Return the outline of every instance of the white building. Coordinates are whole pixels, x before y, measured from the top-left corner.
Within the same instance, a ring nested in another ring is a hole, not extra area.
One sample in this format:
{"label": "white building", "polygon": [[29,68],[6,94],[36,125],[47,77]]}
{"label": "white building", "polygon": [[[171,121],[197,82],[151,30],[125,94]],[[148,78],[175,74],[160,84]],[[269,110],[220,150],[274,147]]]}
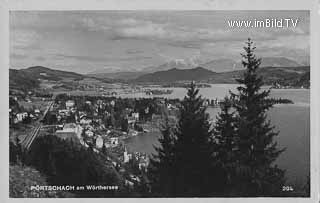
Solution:
{"label": "white building", "polygon": [[111,137],[110,140],[111,146],[114,147],[118,145],[119,144],[119,140],[118,137]]}
{"label": "white building", "polygon": [[69,115],[69,110],[65,109],[62,109],[58,110],[59,115],[61,116],[65,116]]}
{"label": "white building", "polygon": [[123,155],[124,156],[123,159],[124,157],[123,162],[125,163],[129,162],[132,158],[132,154],[129,154],[126,149],[126,147]]}
{"label": "white building", "polygon": [[111,106],[115,106],[115,101],[113,100],[110,102]]}
{"label": "white building", "polygon": [[137,121],[139,120],[139,113],[132,113],[132,117]]}
{"label": "white building", "polygon": [[28,114],[27,112],[22,112],[24,113],[20,113],[16,114],[17,121],[20,122],[29,115]]}
{"label": "white building", "polygon": [[86,132],[85,130],[85,134],[89,137],[91,137],[95,134],[90,130],[87,130]]}
{"label": "white building", "polygon": [[96,139],[96,147],[98,148],[102,148],[104,143],[104,141],[102,137],[100,136],[99,135]]}
{"label": "white building", "polygon": [[67,109],[73,108],[75,104],[76,103],[72,100],[68,100],[68,102],[67,100],[65,104]]}
{"label": "white building", "polygon": [[80,124],[84,125],[88,125],[92,123],[92,120],[90,119],[83,118],[80,120]]}
{"label": "white building", "polygon": [[64,125],[62,130],[57,130],[56,133],[57,136],[63,139],[70,139],[79,141],[80,137],[81,139],[81,135],[83,128],[79,125],[74,124],[76,123],[68,123]]}

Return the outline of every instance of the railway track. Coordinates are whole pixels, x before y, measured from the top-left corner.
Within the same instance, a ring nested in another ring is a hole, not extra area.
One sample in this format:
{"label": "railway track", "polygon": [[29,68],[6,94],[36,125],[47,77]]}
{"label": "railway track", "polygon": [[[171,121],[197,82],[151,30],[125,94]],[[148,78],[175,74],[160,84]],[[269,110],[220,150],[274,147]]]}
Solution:
{"label": "railway track", "polygon": [[36,125],[32,132],[24,138],[24,139],[21,143],[22,147],[27,150],[29,150],[33,142],[39,134],[40,131],[42,127],[42,123],[41,123],[52,106],[54,104],[55,96],[53,96],[52,100],[47,107],[43,115],[36,121]]}
{"label": "railway track", "polygon": [[27,150],[29,150],[33,142],[38,135],[40,130],[41,130],[41,123],[39,123],[28,136],[26,136],[24,140],[23,140],[21,144],[22,144],[23,147]]}

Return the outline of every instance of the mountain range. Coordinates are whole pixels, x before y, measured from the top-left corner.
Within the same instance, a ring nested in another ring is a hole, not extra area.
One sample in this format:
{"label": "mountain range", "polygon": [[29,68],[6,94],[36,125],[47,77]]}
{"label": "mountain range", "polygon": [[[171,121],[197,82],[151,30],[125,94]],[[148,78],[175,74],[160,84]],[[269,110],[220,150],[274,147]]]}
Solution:
{"label": "mountain range", "polygon": [[[178,69],[174,68],[169,70],[156,72],[143,75],[131,81],[137,83],[145,83],[152,84],[156,83],[160,84],[182,82],[189,81],[193,81],[209,83],[231,83],[236,83],[236,79],[241,77],[245,70],[238,70],[218,73],[201,67],[191,69]],[[270,84],[279,83],[284,85],[295,86],[299,86],[295,83],[303,84],[301,83],[309,83],[308,75],[310,74],[310,66],[300,66],[298,67],[263,67],[257,70],[259,75],[263,76],[265,84],[272,85]]]}
{"label": "mountain range", "polygon": [[[158,66],[153,66],[144,68],[139,71],[112,72],[108,69],[95,71],[87,75],[100,78],[108,78],[115,79],[130,80],[135,79],[143,75],[160,71],[163,71],[171,69],[191,69],[197,67],[201,67],[217,73],[224,72],[228,72],[243,69],[241,62],[238,62],[234,60],[225,58],[220,58],[222,59],[217,59],[213,60],[203,63],[198,62],[194,60],[181,60],[183,59],[176,60],[172,60]],[[300,64],[294,60],[283,57],[262,57],[262,62],[260,67],[296,67],[303,66],[303,64]]]}
{"label": "mountain range", "polygon": [[168,70],[160,71],[143,75],[139,77],[134,80],[136,82],[152,82],[157,83],[166,82],[183,81],[204,80],[208,79],[216,74],[216,73],[207,69],[200,67],[196,67],[198,68],[188,69],[181,69],[173,68]]}
{"label": "mountain range", "polygon": [[[88,78],[99,80],[99,81],[109,83],[119,82],[132,83],[138,84],[137,83],[159,84],[178,82],[193,81],[211,83],[236,83],[235,79],[240,77],[243,73],[243,69],[238,68],[237,64],[230,60],[224,59],[209,62],[203,65],[204,67],[188,68],[183,69],[177,68],[180,63],[173,63],[178,66],[170,69],[168,64],[161,66],[165,70],[151,72],[150,70],[147,72],[127,72],[99,74],[91,74],[87,75],[66,71],[57,70],[39,66],[31,67],[24,69],[10,69],[9,74],[9,82],[10,88],[23,89],[30,89],[39,87],[41,80],[46,80],[65,83],[72,81],[79,81]],[[258,74],[264,77],[265,84],[270,84],[277,83],[300,86],[298,85],[308,86],[310,79],[310,66],[302,66],[290,60],[283,58],[278,58],[278,60],[264,59],[264,64],[272,63],[273,66],[263,67],[258,70]],[[229,67],[232,65],[234,66],[228,71],[222,71],[216,67],[222,67],[223,65]],[[291,66],[283,66],[288,64]],[[210,69],[205,67],[212,67]]]}

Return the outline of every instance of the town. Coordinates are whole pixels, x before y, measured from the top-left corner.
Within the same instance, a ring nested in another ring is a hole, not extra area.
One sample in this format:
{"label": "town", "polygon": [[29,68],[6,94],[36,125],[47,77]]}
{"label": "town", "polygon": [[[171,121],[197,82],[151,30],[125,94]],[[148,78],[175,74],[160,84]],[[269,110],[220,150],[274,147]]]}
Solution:
{"label": "town", "polygon": [[[17,92],[11,92],[9,114],[11,130],[13,134],[21,131],[22,126],[33,126],[34,130],[30,130],[24,138],[20,138],[20,142],[28,149],[34,140],[38,137],[46,135],[56,136],[64,140],[67,140],[87,148],[91,149],[96,153],[101,154],[122,174],[127,174],[126,185],[131,186],[140,181],[141,171],[146,172],[149,162],[149,157],[144,153],[132,151],[126,146],[126,140],[132,137],[142,134],[148,134],[159,132],[164,113],[174,122],[178,111],[179,99],[167,99],[158,97],[150,98],[123,98],[111,96],[73,96],[66,94],[53,95],[51,94],[41,94],[37,92],[28,91],[27,93]],[[205,106],[219,106],[219,99],[205,100]],[[135,164],[139,170],[126,171],[131,164]],[[18,104],[30,105],[30,109]],[[38,122],[40,126],[35,126]]]}

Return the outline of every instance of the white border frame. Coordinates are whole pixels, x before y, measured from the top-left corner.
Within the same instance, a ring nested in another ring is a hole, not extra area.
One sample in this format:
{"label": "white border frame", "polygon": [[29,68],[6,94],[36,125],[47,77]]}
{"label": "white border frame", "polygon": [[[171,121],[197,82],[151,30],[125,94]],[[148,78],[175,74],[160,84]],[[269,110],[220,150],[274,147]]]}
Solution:
{"label": "white border frame", "polygon": [[[67,201],[82,202],[93,201],[102,202],[106,201],[125,202],[133,202],[137,201],[141,202],[158,201],[179,201],[189,202],[193,201],[210,202],[236,202],[240,201],[249,202],[299,202],[303,203],[319,201],[319,152],[318,148],[319,140],[319,125],[320,83],[319,79],[320,73],[319,68],[320,62],[319,58],[320,48],[319,32],[320,26],[320,13],[317,0],[223,0],[80,0],[0,0],[0,65],[1,69],[0,80],[0,90],[3,97],[0,101],[0,124],[1,128],[0,143],[1,160],[4,167],[0,168],[1,185],[0,196],[0,202],[12,202],[21,201],[26,202],[41,201]],[[89,198],[83,199],[79,198],[73,199],[59,199],[55,198],[39,199],[31,199],[25,198],[19,199],[9,198],[9,169],[8,165],[9,161],[8,157],[9,149],[8,143],[9,139],[8,105],[9,84],[9,11],[13,10],[310,10],[310,54],[311,76],[310,108],[312,109],[310,113],[310,144],[311,194],[311,198],[175,198],[169,199],[165,198],[143,198],[139,199],[135,198],[121,198],[93,199]]]}

